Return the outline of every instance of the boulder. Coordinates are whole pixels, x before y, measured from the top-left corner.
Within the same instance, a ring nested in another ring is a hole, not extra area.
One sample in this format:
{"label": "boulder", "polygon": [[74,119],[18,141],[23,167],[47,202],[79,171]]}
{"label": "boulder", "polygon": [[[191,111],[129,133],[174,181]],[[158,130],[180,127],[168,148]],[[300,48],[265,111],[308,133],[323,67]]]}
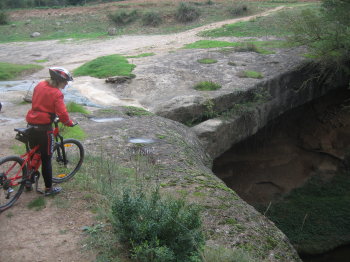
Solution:
{"label": "boulder", "polygon": [[41,34],[39,32],[35,32],[31,34],[30,37],[35,38],[35,37],[39,37]]}

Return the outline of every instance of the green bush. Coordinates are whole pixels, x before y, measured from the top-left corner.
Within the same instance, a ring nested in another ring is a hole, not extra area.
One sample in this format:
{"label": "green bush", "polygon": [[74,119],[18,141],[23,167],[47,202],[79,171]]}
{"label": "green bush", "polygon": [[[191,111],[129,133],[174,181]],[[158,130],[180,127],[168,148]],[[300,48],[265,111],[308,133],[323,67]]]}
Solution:
{"label": "green bush", "polygon": [[246,15],[248,12],[249,8],[247,4],[239,2],[233,2],[233,4],[228,10],[229,13],[233,16],[239,16]]}
{"label": "green bush", "polygon": [[137,10],[134,10],[129,12],[123,11],[118,11],[112,14],[109,14],[108,17],[117,25],[124,25],[129,24],[133,22],[138,19],[138,15],[139,17]]}
{"label": "green bush", "polygon": [[146,196],[143,192],[133,193],[125,190],[121,198],[116,198],[112,206],[113,223],[113,227],[116,233],[122,242],[131,247],[132,257],[138,261],[152,262],[165,261],[169,262],[176,261],[200,261],[199,256],[199,251],[204,243],[204,237],[200,226],[202,226],[198,207],[191,205],[186,205],[184,201],[175,199],[161,199],[159,191],[155,190],[150,196]]}
{"label": "green bush", "polygon": [[5,25],[9,23],[9,18],[6,12],[2,11],[0,11],[0,25]]}
{"label": "green bush", "polygon": [[180,3],[175,15],[177,21],[184,23],[193,21],[197,19],[200,15],[200,13],[198,9],[193,6],[190,5],[190,4],[182,2],[183,3]]}
{"label": "green bush", "polygon": [[155,12],[149,12],[144,14],[142,19],[143,23],[143,25],[148,26],[157,26],[162,23],[162,19],[160,15],[161,14],[159,14]]}

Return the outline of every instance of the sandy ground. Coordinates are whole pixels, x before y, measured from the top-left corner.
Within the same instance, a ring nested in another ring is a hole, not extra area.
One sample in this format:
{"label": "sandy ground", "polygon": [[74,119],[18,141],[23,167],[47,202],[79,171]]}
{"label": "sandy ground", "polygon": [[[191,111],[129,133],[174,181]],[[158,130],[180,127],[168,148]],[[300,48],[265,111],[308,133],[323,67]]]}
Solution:
{"label": "sandy ground", "polygon": [[[48,198],[45,208],[39,211],[30,210],[26,206],[32,200],[38,197],[35,192],[24,193],[12,208],[0,214],[0,241],[2,245],[0,252],[0,262],[44,261],[58,261],[65,262],[94,261],[94,255],[86,251],[82,252],[84,236],[81,229],[84,226],[90,226],[93,222],[93,214],[87,211],[86,204],[82,199],[82,193],[66,192],[54,198]],[[71,42],[62,43],[58,41],[50,41],[0,44],[0,61],[15,63],[29,63],[34,59],[49,58],[49,62],[43,66],[60,65],[72,70],[81,64],[100,56],[113,53],[133,55],[148,52],[160,53],[175,50],[183,45],[202,39],[195,35],[201,31],[240,21],[245,21],[257,16],[267,15],[282,8],[279,7],[258,15],[221,22],[201,27],[181,33],[169,35],[139,36],[124,36],[105,41],[93,41]],[[30,105],[21,103],[25,92],[14,92],[0,93],[0,99],[3,104],[3,109],[0,113],[0,157],[13,153],[12,148],[15,143],[13,128],[25,126],[24,117]],[[112,91],[107,88],[103,92],[99,91],[98,83],[89,84],[89,79],[80,79],[81,83],[85,83],[83,90],[84,94],[93,101],[96,96],[102,102],[124,105],[128,101],[122,101],[115,96],[111,95]],[[29,77],[29,79],[47,78],[46,69]],[[58,207],[57,202],[66,204],[64,208]],[[131,101],[133,105],[138,101]]]}

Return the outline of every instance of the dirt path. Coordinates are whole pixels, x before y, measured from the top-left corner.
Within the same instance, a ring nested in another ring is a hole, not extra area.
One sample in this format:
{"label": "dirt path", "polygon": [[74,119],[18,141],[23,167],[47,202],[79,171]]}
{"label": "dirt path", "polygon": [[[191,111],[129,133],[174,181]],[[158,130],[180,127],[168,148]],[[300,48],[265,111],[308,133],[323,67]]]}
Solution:
{"label": "dirt path", "polygon": [[[30,210],[26,207],[30,201],[38,197],[37,193],[32,192],[23,194],[16,205],[0,215],[0,241],[2,245],[0,252],[0,262],[35,261],[56,261],[67,262],[94,261],[94,255],[86,251],[81,252],[83,245],[80,241],[84,238],[81,228],[93,224],[93,214],[87,211],[87,203],[82,200],[83,193],[65,192],[58,196],[48,199],[45,208],[39,211]],[[72,69],[85,62],[100,56],[114,53],[131,55],[147,52],[161,53],[170,51],[181,47],[185,44],[194,42],[203,38],[196,35],[200,31],[216,28],[226,24],[248,20],[260,16],[266,16],[285,7],[281,6],[253,16],[215,23],[184,32],[170,35],[140,36],[122,36],[108,41],[94,41],[70,42],[50,41],[0,44],[0,61],[15,63],[29,63],[37,59],[49,59],[45,66],[60,65]],[[1,93],[1,101],[4,105],[3,110],[0,114],[0,157],[11,153],[14,142],[14,135],[13,128],[25,126],[24,117],[30,105],[21,104],[24,92],[10,92],[5,94]],[[47,77],[46,69],[29,77],[35,79]],[[6,119],[14,119],[17,121],[10,121]]]}

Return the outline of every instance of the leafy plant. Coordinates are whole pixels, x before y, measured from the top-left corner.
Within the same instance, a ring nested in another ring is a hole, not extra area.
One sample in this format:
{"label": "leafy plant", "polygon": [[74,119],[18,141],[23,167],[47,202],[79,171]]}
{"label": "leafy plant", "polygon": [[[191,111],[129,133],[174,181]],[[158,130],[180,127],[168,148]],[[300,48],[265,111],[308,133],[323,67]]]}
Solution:
{"label": "leafy plant", "polygon": [[213,91],[221,88],[221,85],[218,84],[211,81],[203,81],[199,83],[194,86],[194,89],[201,91]]}
{"label": "leafy plant", "polygon": [[133,10],[129,12],[123,11],[118,11],[112,14],[109,14],[108,17],[110,19],[117,25],[126,25],[131,23],[135,21],[139,16],[137,10]]}
{"label": "leafy plant", "polygon": [[97,58],[79,67],[72,72],[76,76],[82,76],[87,75],[99,78],[103,78],[113,76],[133,76],[132,71],[136,66],[132,64],[129,64],[126,58],[122,56],[118,55],[108,55],[110,56],[105,56]]}
{"label": "leafy plant", "polygon": [[148,26],[157,26],[162,23],[162,19],[159,13],[153,12],[148,12],[144,14],[142,18],[143,24],[143,25]]}
{"label": "leafy plant", "polygon": [[182,22],[182,23],[191,22],[197,19],[200,15],[200,13],[198,9],[193,6],[190,5],[190,4],[183,2],[181,2],[178,7],[176,11],[175,17],[177,21]]}
{"label": "leafy plant", "polygon": [[190,205],[186,205],[184,201],[175,199],[161,199],[159,191],[155,190],[150,196],[146,196],[143,192],[138,192],[133,194],[129,191],[124,191],[123,196],[115,199],[112,209],[112,214],[115,220],[113,224],[114,229],[122,242],[131,247],[132,256],[139,261],[199,261],[199,251],[204,243],[204,237],[201,228],[200,210],[196,206]]}

